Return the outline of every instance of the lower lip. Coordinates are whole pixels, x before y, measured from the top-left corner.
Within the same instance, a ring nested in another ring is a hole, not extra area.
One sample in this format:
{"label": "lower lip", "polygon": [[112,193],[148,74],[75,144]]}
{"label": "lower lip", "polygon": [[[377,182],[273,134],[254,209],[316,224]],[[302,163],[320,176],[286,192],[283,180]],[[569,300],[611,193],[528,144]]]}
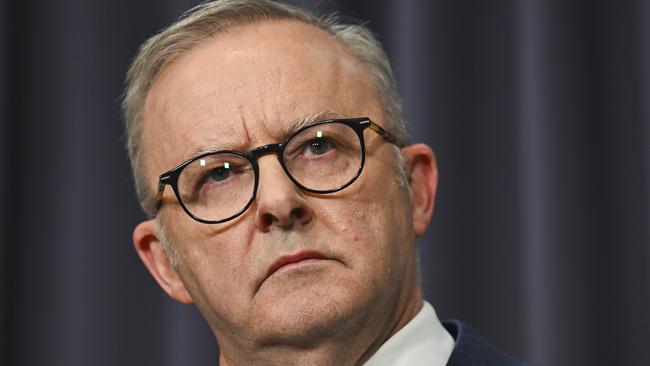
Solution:
{"label": "lower lip", "polygon": [[310,259],[306,259],[295,262],[289,263],[278,268],[274,273],[285,270],[315,263],[323,261],[325,259],[311,258]]}

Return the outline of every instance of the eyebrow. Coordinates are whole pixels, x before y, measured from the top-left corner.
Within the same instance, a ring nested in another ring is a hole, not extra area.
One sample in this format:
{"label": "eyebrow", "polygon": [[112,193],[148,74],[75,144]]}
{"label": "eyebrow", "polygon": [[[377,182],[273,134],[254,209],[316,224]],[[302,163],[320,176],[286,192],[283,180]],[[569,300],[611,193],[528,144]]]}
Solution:
{"label": "eyebrow", "polygon": [[216,152],[226,150],[229,143],[226,142],[215,144],[210,144],[206,146],[202,147],[198,150],[194,150],[188,154],[184,157],[183,162],[196,158],[202,155]]}
{"label": "eyebrow", "polygon": [[288,138],[292,134],[301,129],[318,123],[330,119],[339,118],[342,116],[338,113],[329,111],[324,111],[307,115],[297,119],[291,121],[288,125],[284,130],[284,138]]}
{"label": "eyebrow", "polygon": [[[282,128],[283,129],[282,140],[286,139],[295,132],[301,129],[329,119],[340,118],[342,114],[330,111],[323,111],[320,112],[309,114],[296,119],[290,122],[287,126]],[[186,161],[190,160],[202,155],[216,152],[224,150],[228,145],[227,141],[226,143],[211,144],[189,154],[182,161]]]}

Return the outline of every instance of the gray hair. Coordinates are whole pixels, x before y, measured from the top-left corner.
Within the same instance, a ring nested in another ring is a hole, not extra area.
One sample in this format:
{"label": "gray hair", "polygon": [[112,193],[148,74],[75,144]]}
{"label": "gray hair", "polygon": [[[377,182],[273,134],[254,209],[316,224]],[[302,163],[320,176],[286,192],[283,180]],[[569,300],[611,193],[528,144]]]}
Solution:
{"label": "gray hair", "polygon": [[379,42],[368,28],[362,25],[341,23],[335,16],[318,16],[300,7],[268,0],[217,0],[203,3],[185,13],[179,20],[147,40],[140,48],[127,74],[125,91],[122,106],[126,124],[127,140],[127,147],[134,175],[136,190],[140,204],[148,215],[152,215],[154,203],[154,193],[147,183],[146,175],[143,171],[143,153],[140,142],[142,133],[141,120],[146,97],[154,80],[163,67],[208,38],[235,26],[270,20],[297,20],[329,32],[342,42],[366,67],[373,78],[382,104],[389,119],[387,127],[395,136],[399,145],[406,145],[409,139],[395,80],[389,61]]}

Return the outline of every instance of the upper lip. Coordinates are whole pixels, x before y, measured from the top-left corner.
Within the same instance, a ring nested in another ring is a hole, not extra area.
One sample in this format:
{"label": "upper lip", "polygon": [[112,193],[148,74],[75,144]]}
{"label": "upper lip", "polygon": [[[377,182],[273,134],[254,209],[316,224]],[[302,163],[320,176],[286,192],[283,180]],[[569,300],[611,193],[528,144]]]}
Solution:
{"label": "upper lip", "polygon": [[266,278],[270,276],[277,270],[285,265],[298,262],[309,259],[328,259],[325,255],[317,251],[313,250],[302,250],[295,253],[287,255],[284,255],[275,260],[269,267],[267,271]]}

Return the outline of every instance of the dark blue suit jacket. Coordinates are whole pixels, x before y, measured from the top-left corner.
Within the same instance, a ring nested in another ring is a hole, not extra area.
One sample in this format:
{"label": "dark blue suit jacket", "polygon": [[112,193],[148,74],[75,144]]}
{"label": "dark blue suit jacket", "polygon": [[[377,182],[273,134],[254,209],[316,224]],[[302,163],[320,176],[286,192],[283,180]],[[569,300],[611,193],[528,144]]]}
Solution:
{"label": "dark blue suit jacket", "polygon": [[455,340],[455,347],[449,360],[446,366],[525,366],[527,365],[497,350],[478,334],[475,330],[459,321],[452,320],[450,321],[444,321],[443,325]]}

